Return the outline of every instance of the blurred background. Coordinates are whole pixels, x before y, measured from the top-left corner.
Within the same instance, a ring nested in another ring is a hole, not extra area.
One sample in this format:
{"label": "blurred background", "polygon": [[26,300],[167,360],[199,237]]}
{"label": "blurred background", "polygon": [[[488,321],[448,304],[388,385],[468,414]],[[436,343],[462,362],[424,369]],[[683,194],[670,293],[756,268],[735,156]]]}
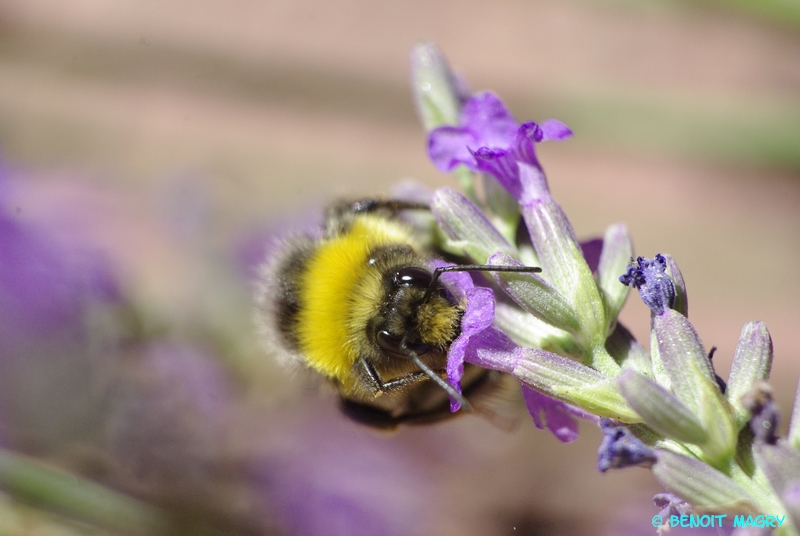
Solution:
{"label": "blurred background", "polygon": [[[250,281],[269,235],[316,218],[315,209],[336,198],[386,194],[399,180],[413,179],[431,188],[455,184],[426,161],[424,134],[415,117],[408,81],[408,52],[418,40],[435,40],[473,90],[491,89],[501,94],[519,120],[561,119],[576,133],[570,142],[538,146],[550,184],[581,238],[601,235],[608,223],[626,221],[639,254],[669,253],[677,260],[687,281],[691,318],[707,348],[717,346],[716,369],[725,378],[741,328],[749,320],[765,320],[775,342],[773,384],[787,420],[800,368],[800,282],[800,6],[779,0],[640,1],[612,0],[385,1],[123,0],[1,0],[0,5],[0,442],[0,534],[214,533],[251,534],[653,534],[651,496],[661,490],[646,470],[633,469],[601,475],[595,470],[599,431],[584,424],[580,440],[566,446],[527,423],[509,435],[476,418],[379,435],[341,418],[328,390],[279,368],[258,346],[251,323]],[[632,296],[621,319],[647,347],[649,312]]]}

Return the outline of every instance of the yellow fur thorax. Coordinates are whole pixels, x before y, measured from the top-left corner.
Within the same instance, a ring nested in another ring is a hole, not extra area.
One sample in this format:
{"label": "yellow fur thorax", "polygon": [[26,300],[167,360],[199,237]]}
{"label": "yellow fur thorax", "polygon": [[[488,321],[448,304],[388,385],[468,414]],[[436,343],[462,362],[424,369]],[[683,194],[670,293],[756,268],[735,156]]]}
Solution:
{"label": "yellow fur thorax", "polygon": [[322,241],[307,263],[305,272],[299,280],[301,309],[298,315],[298,329],[300,346],[307,359],[308,365],[328,377],[336,379],[345,384],[350,383],[353,365],[358,357],[358,337],[363,338],[364,319],[371,317],[380,306],[383,274],[368,264],[370,253],[375,247],[393,244],[411,244],[413,240],[410,229],[402,223],[372,214],[355,215],[352,225],[346,232]]}

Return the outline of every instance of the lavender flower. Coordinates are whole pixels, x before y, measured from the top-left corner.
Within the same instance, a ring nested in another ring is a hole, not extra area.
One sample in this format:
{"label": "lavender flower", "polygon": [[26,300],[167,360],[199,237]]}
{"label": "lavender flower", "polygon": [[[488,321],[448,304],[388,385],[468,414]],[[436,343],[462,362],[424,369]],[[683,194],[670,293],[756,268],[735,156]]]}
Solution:
{"label": "lavender flower", "polygon": [[463,164],[474,171],[492,174],[514,197],[519,197],[522,188],[518,161],[541,169],[533,144],[550,140],[564,140],[573,134],[566,125],[556,120],[548,120],[539,125],[530,121],[521,125],[516,121],[500,99],[494,93],[484,92],[472,96],[465,104],[461,112],[458,126],[442,126],[430,131],[428,139],[428,153],[437,168],[445,172],[453,170],[458,164]]}
{"label": "lavender flower", "polygon": [[[562,440],[573,440],[577,432],[572,417],[577,414],[615,419],[599,421],[605,436],[598,463],[599,470],[630,465],[650,465],[656,477],[676,500],[711,511],[758,511],[779,514],[800,512],[796,481],[779,475],[800,474],[800,401],[796,406],[787,441],[776,437],[777,410],[762,383],[768,379],[772,358],[772,344],[765,326],[757,321],[744,327],[727,385],[719,378],[695,328],[689,321],[686,285],[674,258],[662,254],[627,265],[634,251],[625,225],[612,224],[605,233],[599,257],[594,253],[591,267],[564,211],[552,197],[534,143],[567,138],[573,133],[560,121],[518,123],[495,94],[484,92],[452,101],[463,102],[457,123],[437,125],[428,134],[428,154],[438,170],[457,171],[463,168],[495,178],[516,204],[510,208],[476,198],[468,187],[466,197],[445,188],[434,195],[433,212],[448,238],[447,248],[481,264],[506,265],[530,264],[543,267],[541,274],[493,273],[494,282],[516,305],[494,302],[492,290],[477,288],[465,278],[461,295],[466,304],[462,334],[449,350],[448,379],[457,386],[463,361],[511,374],[522,383],[528,407],[538,428],[547,427]],[[650,351],[645,350],[616,319],[631,286],[636,289],[651,311]],[[523,219],[528,235],[521,240],[504,226],[515,221],[514,214]],[[786,527],[785,534],[796,534],[795,527]]]}

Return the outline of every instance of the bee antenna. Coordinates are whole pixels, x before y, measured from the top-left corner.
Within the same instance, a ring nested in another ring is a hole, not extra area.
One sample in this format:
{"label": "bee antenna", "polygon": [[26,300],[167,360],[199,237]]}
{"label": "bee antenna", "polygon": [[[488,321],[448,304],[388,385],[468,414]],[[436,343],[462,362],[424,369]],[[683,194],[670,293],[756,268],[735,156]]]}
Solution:
{"label": "bee antenna", "polygon": [[405,335],[401,340],[400,347],[406,354],[417,366],[424,373],[446,391],[449,396],[458,401],[463,411],[468,412],[472,412],[473,408],[463,395],[456,391],[454,387],[447,382],[424,363],[414,351],[407,347]]}
{"label": "bee antenna", "polygon": [[454,265],[454,266],[435,267],[432,277],[425,294],[422,299],[422,303],[427,303],[441,274],[447,272],[467,272],[471,271],[494,272],[529,273],[539,273],[543,270],[539,267],[504,265]]}

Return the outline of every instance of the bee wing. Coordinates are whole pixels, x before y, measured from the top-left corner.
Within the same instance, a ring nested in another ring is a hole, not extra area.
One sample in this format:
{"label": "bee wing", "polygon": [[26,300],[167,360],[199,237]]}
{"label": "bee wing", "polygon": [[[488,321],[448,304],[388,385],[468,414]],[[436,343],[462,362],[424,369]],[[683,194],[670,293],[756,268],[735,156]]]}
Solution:
{"label": "bee wing", "polygon": [[484,371],[487,373],[480,383],[466,394],[476,413],[499,429],[508,432],[515,430],[524,419],[526,412],[520,384],[512,375],[495,371]]}
{"label": "bee wing", "polygon": [[[377,399],[358,398],[350,396],[342,396],[340,401],[341,409],[347,416],[355,421],[378,429],[393,430],[402,424],[419,425],[436,423],[463,415],[463,411],[454,413],[450,411],[450,402],[446,392],[432,382],[423,382],[404,393],[396,393],[396,396],[383,396]],[[525,408],[519,382],[510,375],[467,364],[462,382],[464,396],[469,400],[477,414],[501,430],[512,431],[518,426],[525,414]]]}

